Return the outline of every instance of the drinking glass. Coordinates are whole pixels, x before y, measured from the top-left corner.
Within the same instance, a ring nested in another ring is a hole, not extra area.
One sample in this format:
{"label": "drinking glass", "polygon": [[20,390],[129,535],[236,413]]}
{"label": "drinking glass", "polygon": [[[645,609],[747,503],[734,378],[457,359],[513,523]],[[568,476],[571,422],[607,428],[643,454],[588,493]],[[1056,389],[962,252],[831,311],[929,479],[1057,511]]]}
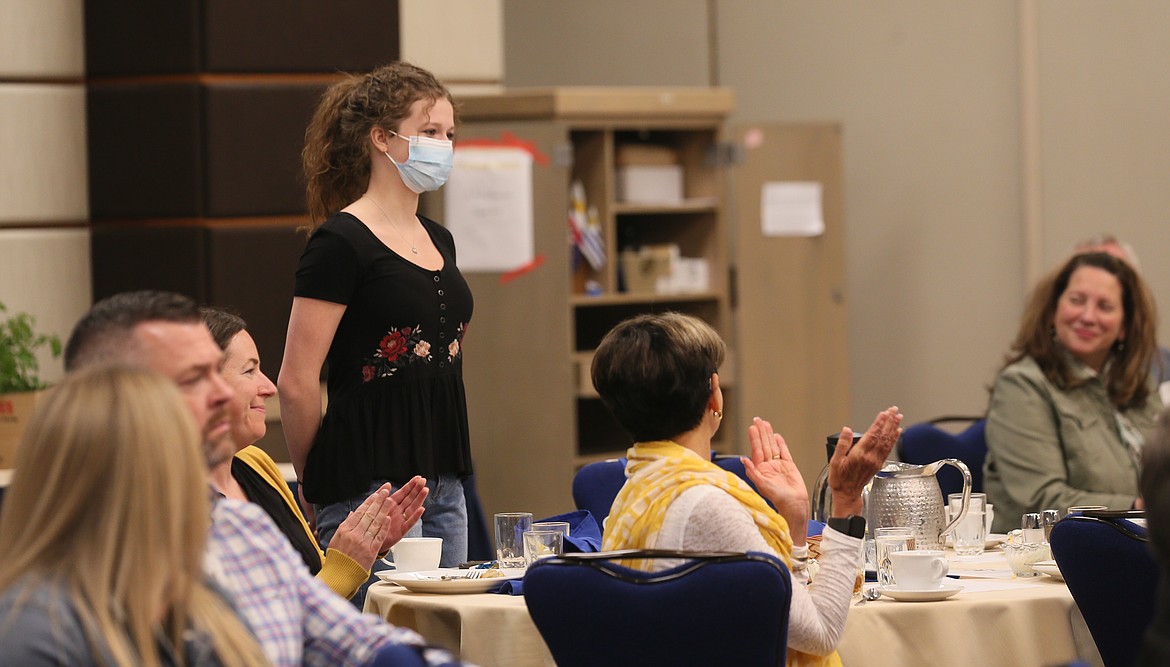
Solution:
{"label": "drinking glass", "polygon": [[[971,493],[969,498],[968,511],[964,516],[955,526],[952,533],[954,552],[959,556],[980,555],[984,552],[987,529],[985,520],[986,510],[986,495],[982,493]],[[962,507],[962,493],[955,493],[948,496],[950,515],[956,517]]]}
{"label": "drinking glass", "polygon": [[543,521],[539,522],[533,522],[531,530],[558,530],[566,537],[570,537],[570,526],[569,522],[555,521]]}
{"label": "drinking glass", "polygon": [[877,576],[879,585],[885,587],[895,584],[890,555],[895,552],[915,549],[915,534],[913,529],[906,527],[883,527],[874,530],[874,537],[876,548]]}
{"label": "drinking glass", "polygon": [[1059,511],[1055,509],[1047,509],[1042,511],[1042,524],[1044,532],[1044,541],[1050,541],[1050,535],[1052,527],[1060,520]]}
{"label": "drinking glass", "polygon": [[560,529],[544,530],[538,530],[534,529],[523,532],[525,565],[530,565],[538,559],[559,555],[563,552],[563,533]]}
{"label": "drinking glass", "polygon": [[532,527],[532,514],[528,512],[495,513],[496,551],[498,563],[501,568],[521,568],[525,566],[523,533]]}
{"label": "drinking glass", "polygon": [[1045,541],[1044,536],[1043,519],[1041,513],[1026,513],[1022,515],[1021,524],[1023,543],[1040,543]]}

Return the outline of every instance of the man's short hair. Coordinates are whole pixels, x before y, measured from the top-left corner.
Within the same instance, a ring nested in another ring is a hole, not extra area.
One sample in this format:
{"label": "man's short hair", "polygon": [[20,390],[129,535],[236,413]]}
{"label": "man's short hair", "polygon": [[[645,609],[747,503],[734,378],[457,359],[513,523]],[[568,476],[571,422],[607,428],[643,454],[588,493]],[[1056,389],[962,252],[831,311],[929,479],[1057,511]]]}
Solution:
{"label": "man's short hair", "polygon": [[1103,251],[1108,252],[1107,247],[1114,246],[1120,250],[1122,255],[1120,258],[1126,261],[1136,270],[1140,271],[1140,261],[1132,245],[1126,241],[1108,233],[1100,233],[1080,240],[1075,246],[1075,253]]}
{"label": "man's short hair", "polygon": [[202,322],[198,308],[194,301],[180,294],[160,291],[136,291],[116,294],[96,303],[75,326],[66,344],[64,354],[65,368],[67,372],[94,364],[127,361],[137,349],[132,330],[141,323],[155,321],[183,323]]}

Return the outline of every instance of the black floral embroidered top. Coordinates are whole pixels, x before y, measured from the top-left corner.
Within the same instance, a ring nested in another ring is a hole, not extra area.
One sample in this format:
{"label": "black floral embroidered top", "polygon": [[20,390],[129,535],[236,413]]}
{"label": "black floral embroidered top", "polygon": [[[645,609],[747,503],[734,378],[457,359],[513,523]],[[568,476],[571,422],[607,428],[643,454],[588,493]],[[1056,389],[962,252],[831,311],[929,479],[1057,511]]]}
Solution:
{"label": "black floral embroidered top", "polygon": [[456,265],[454,240],[447,229],[420,215],[424,227],[445,262],[439,271],[425,270],[390,250],[357,218],[345,212],[334,215],[314,232],[301,258],[293,294],[347,305],[328,352],[328,408],[306,462],[304,484],[306,499],[319,504],[333,503],[364,493],[373,480],[387,479],[398,486],[417,473],[430,479],[439,473],[465,476],[472,473],[465,394],[462,378],[462,344],[473,309],[472,293]]}

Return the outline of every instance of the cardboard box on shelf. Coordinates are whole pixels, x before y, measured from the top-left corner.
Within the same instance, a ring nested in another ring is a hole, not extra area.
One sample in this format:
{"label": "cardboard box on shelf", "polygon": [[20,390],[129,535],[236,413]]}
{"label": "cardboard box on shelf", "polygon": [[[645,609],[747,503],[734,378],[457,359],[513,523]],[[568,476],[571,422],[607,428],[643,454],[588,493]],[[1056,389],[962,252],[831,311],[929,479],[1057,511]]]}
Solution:
{"label": "cardboard box on shelf", "polygon": [[648,204],[681,204],[684,198],[683,173],[682,167],[677,165],[629,165],[616,168],[616,198],[618,202]]}
{"label": "cardboard box on shelf", "polygon": [[678,245],[668,244],[666,245],[652,245],[644,246],[638,250],[623,250],[620,255],[621,266],[625,281],[626,291],[630,293],[657,293],[659,279],[670,275],[674,261],[679,255]]}
{"label": "cardboard box on shelf", "polygon": [[19,393],[0,394],[0,469],[12,468],[16,449],[22,433],[28,422],[42,392],[23,392]]}

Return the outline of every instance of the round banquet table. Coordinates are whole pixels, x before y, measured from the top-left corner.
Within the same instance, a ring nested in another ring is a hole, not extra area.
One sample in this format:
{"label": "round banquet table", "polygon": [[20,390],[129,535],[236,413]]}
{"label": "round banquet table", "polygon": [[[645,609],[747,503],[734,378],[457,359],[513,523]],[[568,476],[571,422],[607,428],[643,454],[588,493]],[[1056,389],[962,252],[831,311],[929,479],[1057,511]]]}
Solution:
{"label": "round banquet table", "polygon": [[[1028,579],[1013,578],[1001,551],[993,551],[979,557],[951,558],[951,571],[966,590],[951,598],[932,602],[902,602],[884,598],[851,606],[839,651],[845,667],[903,667],[914,666],[983,667],[987,665],[1058,665],[1081,659],[1094,664],[1100,657],[1078,655],[1070,614],[1076,607],[1065,583],[1045,575]],[[555,663],[532,622],[522,596],[494,594],[450,595],[415,593],[385,582],[370,587],[364,609],[397,625],[413,628],[433,643],[484,667],[546,667]]]}

